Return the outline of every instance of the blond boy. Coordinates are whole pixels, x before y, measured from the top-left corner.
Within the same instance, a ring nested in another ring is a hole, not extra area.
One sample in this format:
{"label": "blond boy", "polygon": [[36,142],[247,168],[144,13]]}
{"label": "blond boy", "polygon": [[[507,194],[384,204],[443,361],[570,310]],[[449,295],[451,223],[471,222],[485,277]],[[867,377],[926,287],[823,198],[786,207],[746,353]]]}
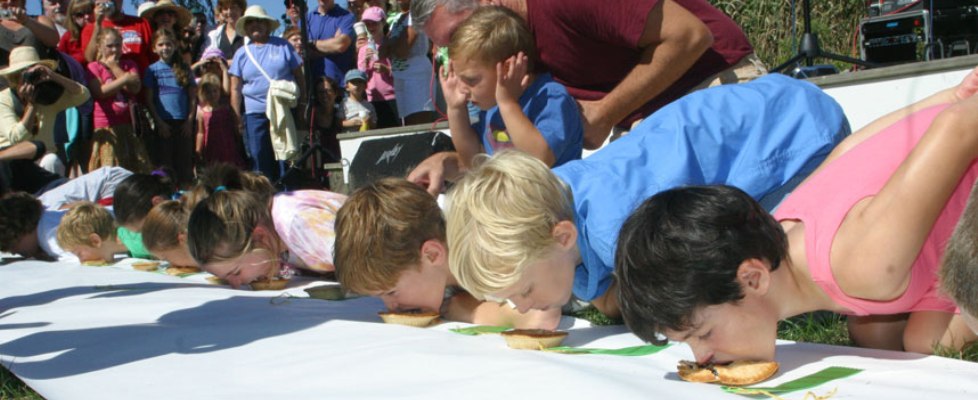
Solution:
{"label": "blond boy", "polygon": [[65,214],[57,230],[56,238],[60,247],[78,257],[81,263],[113,262],[115,254],[129,252],[117,237],[117,228],[113,215],[103,207],[91,202],[83,202],[76,205]]}
{"label": "blond boy", "polygon": [[519,313],[506,304],[478,301],[459,289],[456,281],[449,272],[444,219],[436,201],[420,187],[403,179],[385,178],[359,189],[350,196],[338,212],[335,226],[336,234],[334,260],[338,280],[351,292],[380,297],[389,309],[395,311],[419,310],[441,312],[446,319],[490,325],[512,325],[523,328],[555,328],[560,318],[559,309],[542,312]]}
{"label": "blond boy", "polygon": [[[471,165],[473,158],[480,153],[493,154],[499,150],[515,148],[526,152],[554,167],[581,157],[583,145],[583,128],[579,108],[564,86],[556,82],[549,73],[534,73],[537,54],[532,34],[523,19],[505,7],[482,7],[476,11],[457,28],[448,47],[451,61],[441,79],[451,134],[456,152],[435,154],[416,168],[409,176],[409,180],[425,185],[433,195],[441,190],[443,179],[454,180]],[[472,124],[467,106],[468,101],[481,110],[478,122]]]}
{"label": "blond boy", "polygon": [[551,169],[534,157],[516,151],[502,152],[468,172],[449,193],[447,233],[451,271],[461,285],[476,298],[510,299],[520,311],[560,308],[574,296],[612,317],[619,315],[613,270],[615,247],[622,222],[641,201],[662,190],[685,184],[726,184],[740,187],[771,210],[790,188],[809,174],[850,130],[840,107],[816,86],[775,74],[740,85],[727,85],[690,94],[659,110],[625,136],[586,158]]}

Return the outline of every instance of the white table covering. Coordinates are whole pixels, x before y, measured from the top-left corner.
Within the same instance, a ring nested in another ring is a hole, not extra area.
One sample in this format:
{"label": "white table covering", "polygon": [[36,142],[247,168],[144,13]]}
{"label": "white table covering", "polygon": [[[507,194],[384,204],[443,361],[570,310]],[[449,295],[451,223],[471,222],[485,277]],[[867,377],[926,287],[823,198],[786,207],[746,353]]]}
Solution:
{"label": "white table covering", "polygon": [[[465,336],[448,331],[463,324],[449,322],[426,329],[381,324],[376,314],[384,306],[375,298],[336,301],[284,297],[281,292],[250,292],[206,284],[203,274],[184,278],[130,270],[127,259],[116,266],[96,267],[26,261],[0,266],[0,362],[47,399],[322,398],[361,399],[384,398],[451,398],[480,399],[525,398],[610,399],[639,398],[746,398],[722,392],[719,386],[681,382],[674,372],[677,360],[693,358],[687,346],[678,344],[650,356],[570,355],[508,349],[499,335]],[[772,386],[833,366],[863,368],[861,373],[813,389],[821,396],[837,388],[835,398],[898,399],[978,399],[978,364],[939,357],[823,345],[781,342],[777,349],[782,371],[763,386]],[[561,328],[572,331],[564,345],[587,347],[618,348],[643,344],[622,326],[590,327],[586,321],[565,317]],[[295,281],[284,293],[306,297]],[[794,392],[784,397],[801,398],[804,393]]]}

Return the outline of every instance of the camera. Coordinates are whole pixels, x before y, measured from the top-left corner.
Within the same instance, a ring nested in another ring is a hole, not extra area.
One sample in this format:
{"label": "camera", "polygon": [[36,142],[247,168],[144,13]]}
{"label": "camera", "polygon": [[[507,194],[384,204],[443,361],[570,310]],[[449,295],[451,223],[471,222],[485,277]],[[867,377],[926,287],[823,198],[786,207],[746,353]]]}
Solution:
{"label": "camera", "polygon": [[110,12],[114,9],[115,5],[114,2],[107,2],[105,3],[101,3],[99,6],[102,10],[106,12]]}
{"label": "camera", "polygon": [[13,15],[11,11],[7,9],[0,9],[0,19],[13,19]]}
{"label": "camera", "polygon": [[[38,68],[33,70],[27,71],[22,74],[22,82],[31,84],[35,86],[34,91],[34,103],[40,105],[51,105],[56,103],[60,98],[64,92],[65,88],[55,81],[49,80],[38,82],[42,77],[44,72]],[[56,73],[52,71],[51,73]]]}

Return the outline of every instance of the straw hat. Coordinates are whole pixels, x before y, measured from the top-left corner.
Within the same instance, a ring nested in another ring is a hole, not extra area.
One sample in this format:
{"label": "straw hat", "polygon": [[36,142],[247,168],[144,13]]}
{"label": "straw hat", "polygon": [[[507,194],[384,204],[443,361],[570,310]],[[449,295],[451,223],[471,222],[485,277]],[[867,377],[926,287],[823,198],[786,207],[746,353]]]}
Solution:
{"label": "straw hat", "polygon": [[177,25],[181,27],[187,27],[192,19],[192,15],[188,9],[172,2],[172,0],[160,0],[155,3],[155,5],[139,13],[139,16],[149,21],[152,21],[156,13],[163,10],[170,10],[176,12],[177,21]]}
{"label": "straw hat", "polygon": [[268,21],[270,25],[269,34],[279,28],[280,24],[278,20],[268,15],[265,9],[258,5],[253,5],[248,7],[244,14],[240,17],[236,23],[235,28],[236,33],[241,36],[246,37],[248,36],[245,30],[246,23],[251,20],[258,19]]}
{"label": "straw hat", "polygon": [[57,61],[49,59],[41,59],[33,46],[20,46],[13,49],[9,55],[9,65],[0,70],[0,75],[8,76],[24,70],[36,64],[42,64],[53,70],[57,67]]}
{"label": "straw hat", "polygon": [[146,12],[153,8],[154,8],[156,3],[153,1],[147,1],[140,4],[137,9],[137,15],[142,18],[146,18],[145,17]]}

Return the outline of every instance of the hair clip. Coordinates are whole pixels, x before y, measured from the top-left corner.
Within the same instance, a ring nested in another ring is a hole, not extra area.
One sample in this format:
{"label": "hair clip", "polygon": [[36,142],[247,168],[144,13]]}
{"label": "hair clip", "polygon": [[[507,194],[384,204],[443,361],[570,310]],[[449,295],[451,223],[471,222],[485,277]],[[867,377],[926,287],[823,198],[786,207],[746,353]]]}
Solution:
{"label": "hair clip", "polygon": [[184,194],[186,192],[182,191],[177,191],[171,195],[171,200],[180,200]]}
{"label": "hair clip", "polygon": [[227,190],[227,188],[223,185],[221,185],[214,188],[213,193],[215,193]]}
{"label": "hair clip", "polygon": [[151,172],[150,175],[155,176],[157,176],[166,178],[169,176],[168,175],[164,170],[160,169],[156,169]]}

